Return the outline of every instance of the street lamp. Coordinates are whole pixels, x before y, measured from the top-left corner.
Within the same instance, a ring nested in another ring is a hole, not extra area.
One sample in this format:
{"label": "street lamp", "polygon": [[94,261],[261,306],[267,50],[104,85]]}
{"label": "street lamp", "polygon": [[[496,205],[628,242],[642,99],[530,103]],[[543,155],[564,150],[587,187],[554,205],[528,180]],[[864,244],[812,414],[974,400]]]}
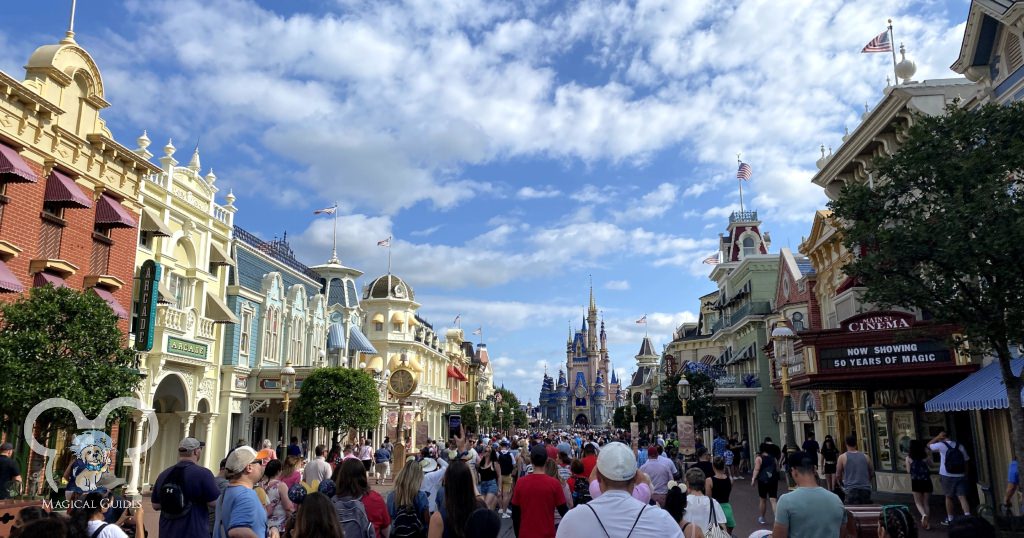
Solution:
{"label": "street lamp", "polygon": [[291,361],[287,361],[284,368],[280,371],[281,381],[281,388],[284,397],[283,401],[285,417],[284,424],[284,431],[285,443],[290,439],[289,428],[289,419],[290,393],[292,389],[296,374],[296,372],[292,365]]}
{"label": "street lamp", "polygon": [[651,397],[652,419],[652,434],[656,432],[657,428],[657,415],[659,404],[659,397],[657,393],[653,393]]}
{"label": "street lamp", "polygon": [[480,405],[481,404],[477,403],[474,406],[475,416],[476,420],[475,425],[476,423],[476,433],[478,433],[479,435],[480,429]]}
{"label": "street lamp", "polygon": [[500,408],[499,409],[499,430],[504,430],[503,422],[504,408],[502,407]]}
{"label": "street lamp", "polygon": [[677,394],[682,406],[682,414],[686,416],[687,410],[687,402],[691,395],[691,388],[689,382],[683,374],[676,386]]}
{"label": "street lamp", "polygon": [[790,356],[792,348],[792,342],[796,335],[789,327],[781,323],[772,330],[771,337],[775,347],[775,356],[777,361],[781,360],[783,399],[787,454],[793,454],[796,450],[796,438],[792,410],[792,399],[790,389],[789,368]]}

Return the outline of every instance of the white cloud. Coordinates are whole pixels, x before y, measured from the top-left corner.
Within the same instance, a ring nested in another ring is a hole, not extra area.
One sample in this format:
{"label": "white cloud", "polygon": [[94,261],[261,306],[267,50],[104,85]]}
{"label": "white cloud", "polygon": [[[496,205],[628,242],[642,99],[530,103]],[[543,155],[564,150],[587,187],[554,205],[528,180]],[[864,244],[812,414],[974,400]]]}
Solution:
{"label": "white cloud", "polygon": [[436,225],[431,227],[410,232],[410,235],[416,237],[428,237],[432,235],[443,227],[443,225]]}
{"label": "white cloud", "polygon": [[526,200],[536,199],[553,198],[558,196],[562,193],[560,191],[551,186],[545,186],[538,189],[530,186],[520,188],[516,195],[518,198]]}
{"label": "white cloud", "polygon": [[621,291],[630,290],[630,284],[628,280],[612,280],[605,283],[604,288],[610,290]]}
{"label": "white cloud", "polygon": [[620,221],[641,221],[661,217],[674,206],[678,195],[678,186],[668,183],[661,183],[656,189],[637,199],[631,200],[625,210],[612,212],[616,219]]}
{"label": "white cloud", "polygon": [[574,201],[586,204],[604,204],[611,203],[618,194],[618,190],[611,186],[598,187],[591,184],[586,184],[578,191],[569,196]]}

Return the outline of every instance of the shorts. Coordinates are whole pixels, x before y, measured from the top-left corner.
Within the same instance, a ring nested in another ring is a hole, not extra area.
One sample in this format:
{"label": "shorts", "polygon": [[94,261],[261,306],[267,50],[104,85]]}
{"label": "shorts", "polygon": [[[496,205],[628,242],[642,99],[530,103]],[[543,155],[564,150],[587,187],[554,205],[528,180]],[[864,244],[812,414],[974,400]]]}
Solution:
{"label": "shorts", "polygon": [[869,489],[855,488],[845,489],[845,497],[844,504],[849,505],[863,505],[872,504],[871,497],[871,490]]}
{"label": "shorts", "polygon": [[503,475],[501,478],[501,493],[507,493],[512,490],[513,480],[512,476],[508,475]]}
{"label": "shorts", "polygon": [[376,475],[380,475],[381,477],[385,476],[389,474],[389,470],[390,464],[388,462],[375,463],[375,469],[374,471]]}
{"label": "shorts", "polygon": [[931,479],[911,479],[911,491],[917,493],[933,493],[933,485]]}
{"label": "shorts", "polygon": [[757,481],[758,497],[763,499],[772,498],[778,498],[778,480],[771,479],[767,482]]}
{"label": "shorts", "polygon": [[373,464],[373,460],[360,460],[363,464],[365,470],[368,474],[370,472]]}
{"label": "shorts", "polygon": [[496,480],[493,479],[480,482],[478,488],[482,496],[483,495],[492,494],[496,495],[498,492],[498,488]]}
{"label": "shorts", "polygon": [[736,527],[733,510],[730,503],[719,503],[726,517],[726,526],[731,529]]}
{"label": "shorts", "polygon": [[967,482],[965,476],[954,477],[942,475],[944,476],[940,476],[940,482],[942,486],[944,495],[946,497],[951,497],[966,496]]}

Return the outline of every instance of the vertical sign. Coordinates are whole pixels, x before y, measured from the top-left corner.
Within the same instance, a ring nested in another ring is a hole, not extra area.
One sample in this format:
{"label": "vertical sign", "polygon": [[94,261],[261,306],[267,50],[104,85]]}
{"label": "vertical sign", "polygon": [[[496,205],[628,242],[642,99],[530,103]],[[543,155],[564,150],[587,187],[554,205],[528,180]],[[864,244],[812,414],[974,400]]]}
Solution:
{"label": "vertical sign", "polygon": [[420,421],[416,422],[415,433],[414,446],[421,446],[425,445],[428,437],[428,421]]}
{"label": "vertical sign", "polygon": [[630,433],[631,445],[634,450],[638,450],[639,434],[638,422],[630,422]]}
{"label": "vertical sign", "polygon": [[135,311],[137,315],[135,330],[135,349],[139,351],[149,351],[153,348],[154,326],[158,296],[158,286],[163,268],[153,260],[146,260],[141,266],[139,276],[139,290],[138,299],[135,304]]}
{"label": "vertical sign", "polygon": [[679,440],[680,452],[686,455],[692,455],[695,451],[695,434],[693,420],[693,416],[677,416],[677,436]]}

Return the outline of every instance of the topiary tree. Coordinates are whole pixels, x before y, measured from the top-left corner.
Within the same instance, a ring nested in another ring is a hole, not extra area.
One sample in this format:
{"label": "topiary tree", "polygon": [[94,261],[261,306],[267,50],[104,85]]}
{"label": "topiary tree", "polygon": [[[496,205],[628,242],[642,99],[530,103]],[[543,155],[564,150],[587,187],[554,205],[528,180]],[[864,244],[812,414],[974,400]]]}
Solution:
{"label": "topiary tree", "polygon": [[674,430],[676,421],[675,417],[683,414],[682,405],[677,396],[676,386],[684,374],[690,385],[691,397],[687,401],[686,414],[694,418],[694,427],[698,430],[710,428],[719,423],[723,415],[721,408],[714,405],[715,380],[705,373],[695,369],[684,367],[681,372],[665,378],[662,383],[658,412],[662,424],[669,424],[670,430]]}
{"label": "topiary tree", "polygon": [[374,427],[379,422],[380,416],[379,395],[376,384],[371,375],[362,370],[338,367],[316,369],[302,381],[299,397],[296,401],[292,416],[295,424],[305,428],[322,427],[330,431],[347,430],[366,430]]}

